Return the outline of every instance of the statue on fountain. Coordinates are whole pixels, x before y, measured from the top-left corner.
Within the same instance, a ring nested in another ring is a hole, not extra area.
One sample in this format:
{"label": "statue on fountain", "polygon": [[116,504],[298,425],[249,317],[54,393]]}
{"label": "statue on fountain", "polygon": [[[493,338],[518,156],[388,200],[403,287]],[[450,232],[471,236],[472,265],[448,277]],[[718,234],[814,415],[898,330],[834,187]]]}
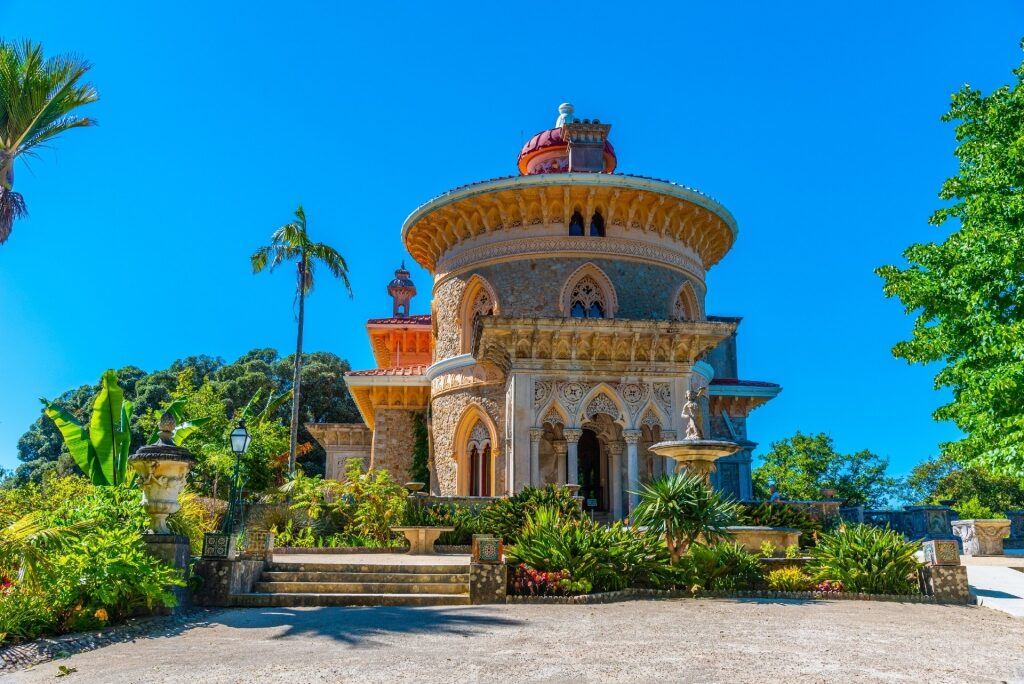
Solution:
{"label": "statue on fountain", "polygon": [[701,387],[696,390],[688,390],[686,394],[686,401],[682,409],[682,417],[687,423],[685,434],[685,440],[699,440],[703,438],[703,416],[702,407],[699,401],[706,391],[706,387]]}

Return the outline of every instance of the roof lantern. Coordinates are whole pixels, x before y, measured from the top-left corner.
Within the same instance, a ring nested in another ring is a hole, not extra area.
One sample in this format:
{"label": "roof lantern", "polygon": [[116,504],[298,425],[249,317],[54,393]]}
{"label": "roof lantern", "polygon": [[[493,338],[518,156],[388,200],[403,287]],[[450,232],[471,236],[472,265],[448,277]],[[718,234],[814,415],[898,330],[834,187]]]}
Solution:
{"label": "roof lantern", "polygon": [[607,173],[614,171],[617,161],[614,150],[608,139],[611,124],[603,124],[597,119],[580,119],[575,116],[574,106],[570,103],[562,103],[558,108],[559,113],[554,128],[536,134],[523,146],[518,159],[518,167],[521,175],[570,172]]}

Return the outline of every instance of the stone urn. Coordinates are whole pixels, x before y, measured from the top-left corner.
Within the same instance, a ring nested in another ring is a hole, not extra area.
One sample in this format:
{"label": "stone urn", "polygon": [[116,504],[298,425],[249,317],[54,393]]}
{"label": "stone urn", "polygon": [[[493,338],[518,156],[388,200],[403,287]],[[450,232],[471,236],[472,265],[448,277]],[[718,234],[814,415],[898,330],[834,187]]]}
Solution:
{"label": "stone urn", "polygon": [[425,487],[425,482],[407,482],[404,486],[411,494],[415,495],[421,492]]}
{"label": "stone urn", "polygon": [[964,554],[976,556],[998,556],[1003,555],[1003,539],[1010,535],[1010,521],[1005,519],[968,519],[952,521],[953,533],[962,540]]}
{"label": "stone urn", "polygon": [[140,447],[137,452],[129,457],[129,463],[138,475],[143,494],[142,504],[151,521],[151,531],[156,534],[171,534],[166,522],[167,517],[180,509],[179,496],[185,484],[188,471],[196,461],[187,449],[174,445],[172,437],[176,422],[168,412],[161,419],[158,440],[153,444]]}

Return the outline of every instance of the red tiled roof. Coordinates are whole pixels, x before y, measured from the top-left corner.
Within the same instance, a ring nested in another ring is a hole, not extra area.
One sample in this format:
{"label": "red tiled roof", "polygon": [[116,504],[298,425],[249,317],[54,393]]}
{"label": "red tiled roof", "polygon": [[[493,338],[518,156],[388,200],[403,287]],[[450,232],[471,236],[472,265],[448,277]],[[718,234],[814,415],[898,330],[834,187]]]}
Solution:
{"label": "red tiled roof", "polygon": [[431,325],[431,314],[425,314],[423,315],[413,315],[405,317],[395,317],[368,319],[367,325]]}
{"label": "red tiled roof", "polygon": [[779,385],[775,383],[760,381],[744,380],[733,378],[715,378],[711,381],[711,385],[743,386],[754,387],[779,387]]}
{"label": "red tiled roof", "polygon": [[427,367],[426,363],[407,366],[370,369],[366,370],[350,371],[345,374],[348,376],[412,376],[423,375]]}

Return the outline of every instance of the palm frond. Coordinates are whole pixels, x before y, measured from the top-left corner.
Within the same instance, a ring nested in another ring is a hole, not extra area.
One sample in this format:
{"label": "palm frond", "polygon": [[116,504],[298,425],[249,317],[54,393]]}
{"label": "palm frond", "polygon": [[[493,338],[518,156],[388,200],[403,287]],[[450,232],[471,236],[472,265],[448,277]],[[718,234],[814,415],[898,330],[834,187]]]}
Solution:
{"label": "palm frond", "polygon": [[351,285],[347,273],[348,269],[347,264],[343,256],[335,249],[324,243],[315,243],[310,246],[308,254],[325,265],[330,271],[334,277],[340,279],[345,286],[350,298],[353,296]]}
{"label": "palm frond", "polygon": [[23,198],[21,194],[13,191],[0,188],[0,245],[6,242],[12,231],[14,221],[27,216],[28,212]]}

